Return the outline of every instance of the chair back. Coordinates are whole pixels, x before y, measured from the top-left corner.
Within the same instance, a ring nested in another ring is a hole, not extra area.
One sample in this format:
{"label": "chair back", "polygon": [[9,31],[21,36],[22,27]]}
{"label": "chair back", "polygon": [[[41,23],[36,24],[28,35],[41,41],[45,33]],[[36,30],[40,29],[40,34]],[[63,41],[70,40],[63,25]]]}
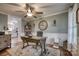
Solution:
{"label": "chair back", "polygon": [[42,37],[43,36],[43,32],[41,31],[37,31],[37,35],[38,37]]}

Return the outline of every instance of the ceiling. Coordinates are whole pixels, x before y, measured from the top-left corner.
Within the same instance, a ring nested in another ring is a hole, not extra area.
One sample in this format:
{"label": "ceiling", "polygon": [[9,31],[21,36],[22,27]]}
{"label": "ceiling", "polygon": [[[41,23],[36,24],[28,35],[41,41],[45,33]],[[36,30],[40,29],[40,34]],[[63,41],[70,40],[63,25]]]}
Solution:
{"label": "ceiling", "polygon": [[[66,11],[67,11],[69,7],[73,5],[74,4],[68,3],[30,3],[30,5],[34,7],[36,11],[40,11],[41,12],[42,11],[44,13],[43,16],[51,15],[59,12]],[[15,15],[19,16],[23,16],[27,13],[25,12],[15,12],[18,11],[25,11],[25,3],[0,3],[0,12],[3,12],[7,14]]]}

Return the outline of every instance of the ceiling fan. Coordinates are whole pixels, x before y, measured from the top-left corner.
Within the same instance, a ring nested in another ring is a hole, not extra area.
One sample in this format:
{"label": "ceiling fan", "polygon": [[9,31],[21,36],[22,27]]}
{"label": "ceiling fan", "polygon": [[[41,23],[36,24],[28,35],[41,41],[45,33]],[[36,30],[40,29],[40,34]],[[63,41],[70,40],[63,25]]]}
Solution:
{"label": "ceiling fan", "polygon": [[44,13],[42,12],[35,11],[35,8],[29,4],[25,4],[25,11],[15,11],[18,12],[23,12],[27,13],[23,16],[26,17],[32,17],[37,18],[37,15],[40,15]]}

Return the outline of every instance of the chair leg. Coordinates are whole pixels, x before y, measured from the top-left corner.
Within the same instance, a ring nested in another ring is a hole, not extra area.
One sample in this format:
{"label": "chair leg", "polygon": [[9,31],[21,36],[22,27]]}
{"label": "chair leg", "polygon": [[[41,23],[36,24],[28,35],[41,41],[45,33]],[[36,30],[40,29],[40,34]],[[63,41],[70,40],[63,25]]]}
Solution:
{"label": "chair leg", "polygon": [[29,46],[28,42],[27,41],[27,46]]}
{"label": "chair leg", "polygon": [[41,52],[40,56],[43,56],[43,48],[41,44],[40,45],[41,48]]}
{"label": "chair leg", "polygon": [[37,49],[38,43],[37,41],[36,45],[36,49]]}
{"label": "chair leg", "polygon": [[46,50],[45,45],[44,43],[44,52],[46,55]]}
{"label": "chair leg", "polygon": [[24,42],[23,44],[23,49],[24,47]]}

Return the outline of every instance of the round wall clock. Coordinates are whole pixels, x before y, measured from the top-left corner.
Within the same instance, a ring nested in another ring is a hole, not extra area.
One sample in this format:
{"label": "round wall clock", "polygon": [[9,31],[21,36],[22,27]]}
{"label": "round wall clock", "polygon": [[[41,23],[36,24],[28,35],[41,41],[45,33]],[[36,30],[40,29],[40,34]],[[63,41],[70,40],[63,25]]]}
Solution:
{"label": "round wall clock", "polygon": [[48,26],[48,25],[47,21],[43,20],[39,22],[38,26],[40,30],[46,30]]}

